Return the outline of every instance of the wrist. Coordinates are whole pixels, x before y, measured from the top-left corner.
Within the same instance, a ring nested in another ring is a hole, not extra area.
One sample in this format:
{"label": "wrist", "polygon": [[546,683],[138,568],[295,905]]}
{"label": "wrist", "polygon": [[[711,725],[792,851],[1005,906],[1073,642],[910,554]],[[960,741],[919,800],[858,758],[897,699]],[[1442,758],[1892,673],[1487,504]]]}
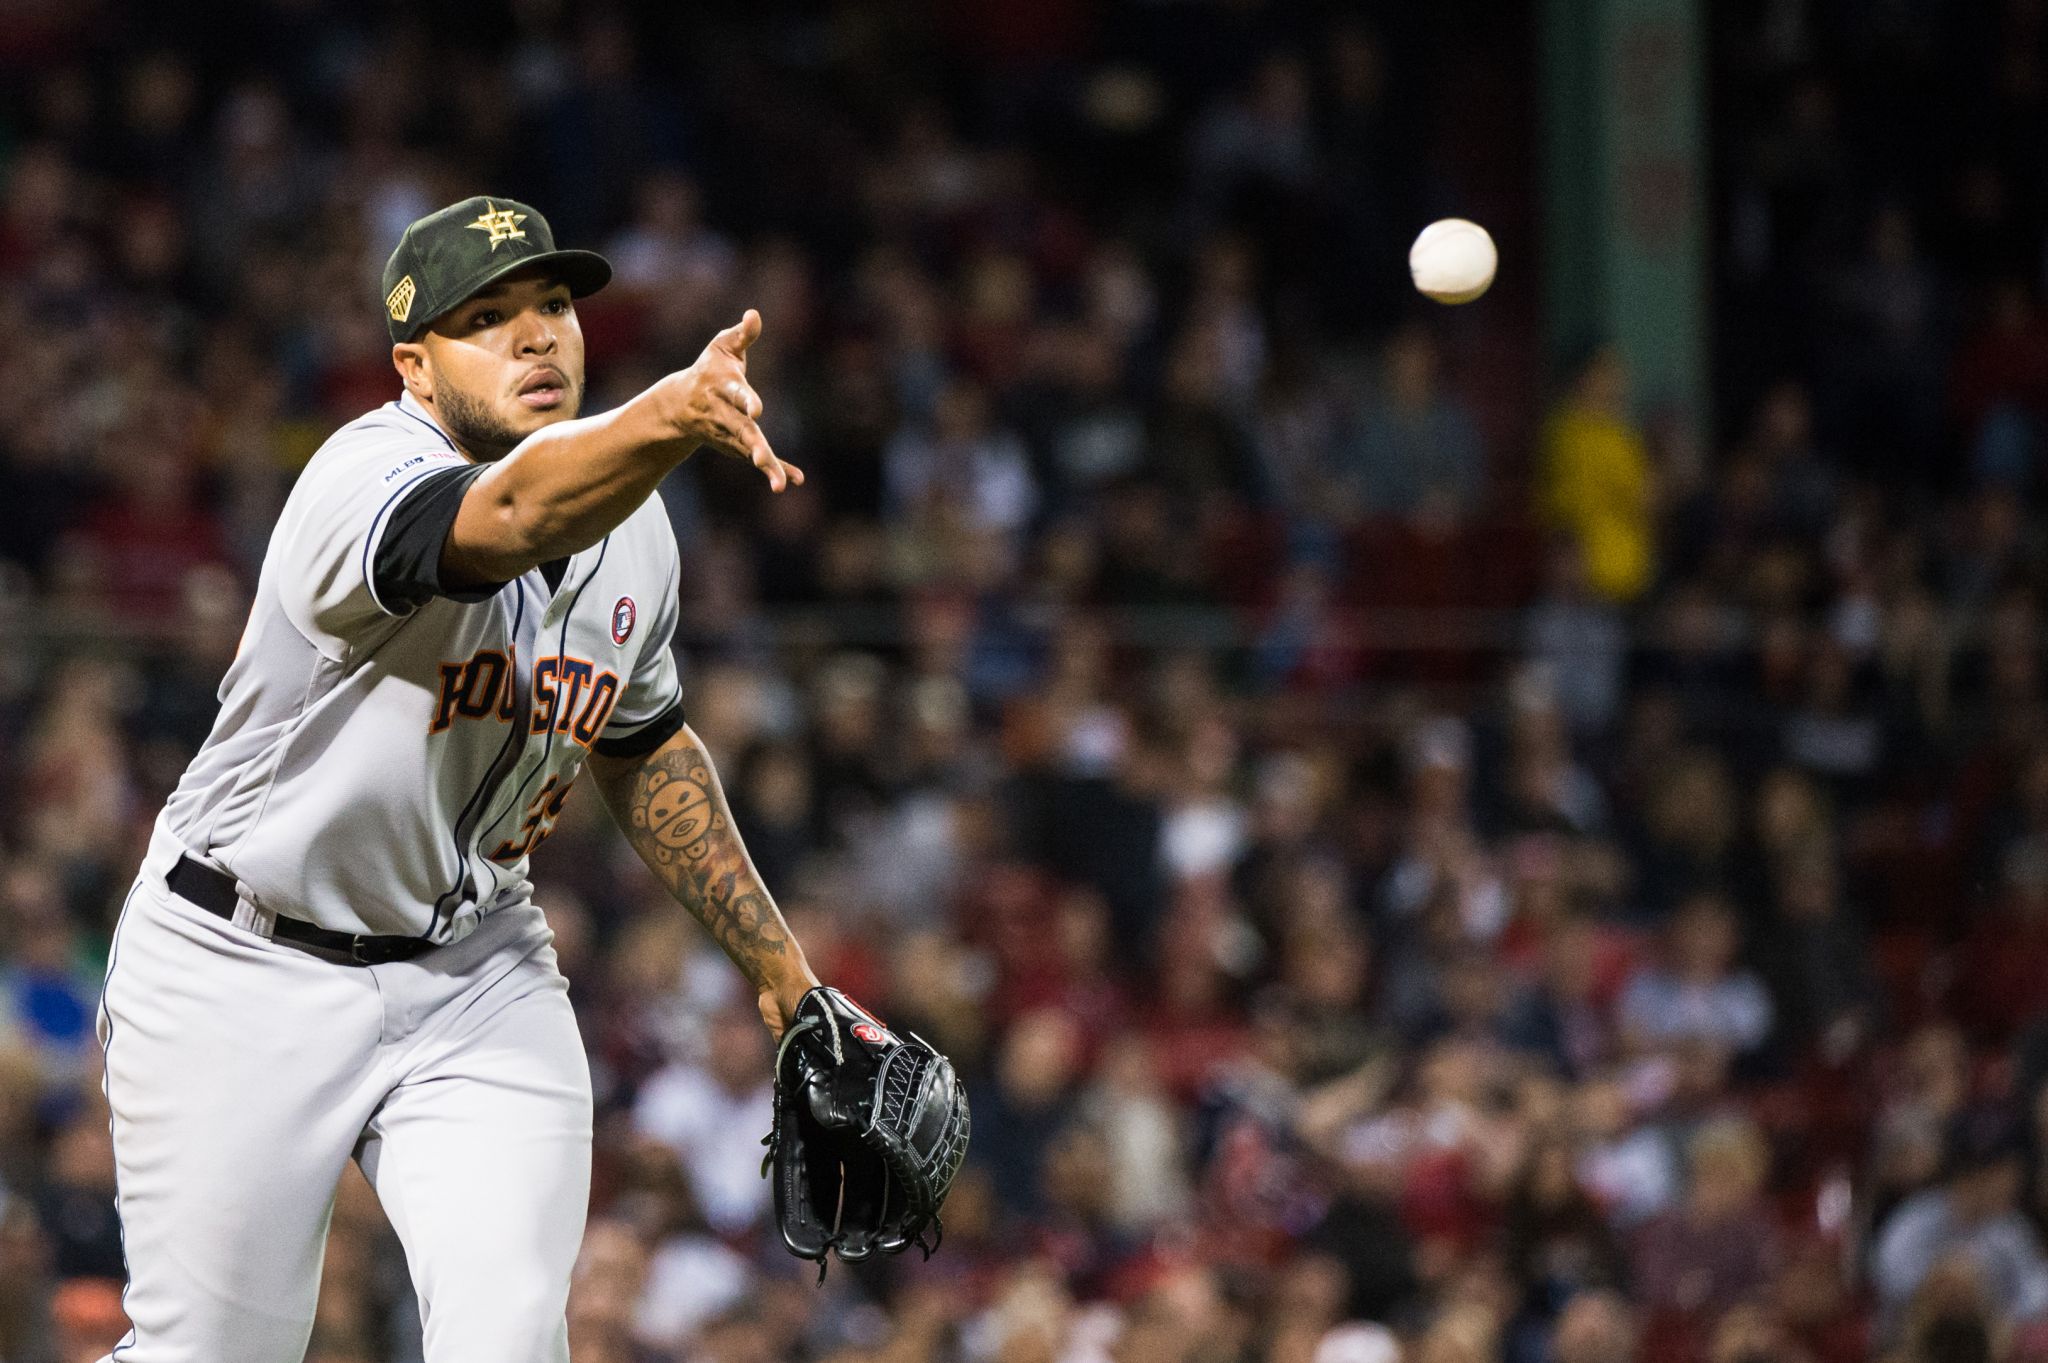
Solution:
{"label": "wrist", "polygon": [[800,957],[796,962],[761,981],[760,993],[771,995],[789,1011],[793,1011],[796,1005],[809,990],[819,986],[820,981]]}
{"label": "wrist", "polygon": [[760,1012],[771,1033],[778,1038],[793,1021],[803,997],[820,982],[800,960],[796,968],[779,974],[771,980],[762,980],[758,990]]}
{"label": "wrist", "polygon": [[683,394],[680,374],[670,374],[648,388],[623,409],[633,411],[635,417],[646,424],[646,443],[670,447],[665,452],[674,455],[673,445],[681,444],[684,457],[695,451],[702,440],[691,428],[688,406]]}
{"label": "wrist", "polygon": [[766,988],[780,997],[787,998],[792,1004],[810,990],[819,986],[821,982],[804,961],[799,960],[791,967],[780,973],[767,983]]}

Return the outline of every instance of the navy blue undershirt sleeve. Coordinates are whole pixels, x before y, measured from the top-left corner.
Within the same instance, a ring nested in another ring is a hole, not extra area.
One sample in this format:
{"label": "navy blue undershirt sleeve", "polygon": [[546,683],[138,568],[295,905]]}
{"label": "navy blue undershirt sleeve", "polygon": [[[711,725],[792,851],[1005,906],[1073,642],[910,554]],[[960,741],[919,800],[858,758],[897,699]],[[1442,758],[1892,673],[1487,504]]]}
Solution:
{"label": "navy blue undershirt sleeve", "polygon": [[592,745],[594,751],[607,757],[622,758],[643,757],[657,750],[685,725],[686,718],[683,706],[678,702],[650,722],[632,733],[615,739],[601,738]]}
{"label": "navy blue undershirt sleeve", "polygon": [[468,487],[490,467],[478,464],[433,473],[421,478],[393,510],[378,546],[372,569],[374,595],[392,612],[403,614],[438,596],[468,604],[493,597],[505,584],[501,583],[454,591],[443,586],[440,575],[441,556]]}

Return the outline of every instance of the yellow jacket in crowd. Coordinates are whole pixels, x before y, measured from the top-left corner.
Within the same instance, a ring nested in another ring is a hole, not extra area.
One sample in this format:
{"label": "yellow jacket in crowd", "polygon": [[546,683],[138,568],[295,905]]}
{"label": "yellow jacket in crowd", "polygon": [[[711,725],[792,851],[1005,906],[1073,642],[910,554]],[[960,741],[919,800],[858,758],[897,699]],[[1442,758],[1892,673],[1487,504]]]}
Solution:
{"label": "yellow jacket in crowd", "polygon": [[1654,565],[1654,485],[1649,457],[1643,438],[1628,422],[1596,407],[1568,400],[1547,421],[1543,436],[1539,496],[1544,519],[1577,540],[1583,554],[1588,585],[1602,597],[1620,604],[1633,600],[1649,587]]}

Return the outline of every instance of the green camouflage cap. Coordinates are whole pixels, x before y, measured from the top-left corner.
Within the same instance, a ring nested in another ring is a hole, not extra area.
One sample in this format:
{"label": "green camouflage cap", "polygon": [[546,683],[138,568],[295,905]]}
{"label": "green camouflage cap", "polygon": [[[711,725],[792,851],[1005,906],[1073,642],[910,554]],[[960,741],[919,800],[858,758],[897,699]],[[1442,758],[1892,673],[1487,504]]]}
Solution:
{"label": "green camouflage cap", "polygon": [[600,289],[612,278],[610,262],[592,251],[557,249],[545,218],[536,209],[509,199],[478,196],[466,199],[415,221],[404,232],[384,271],[382,283],[389,331],[394,343],[412,340],[434,320],[510,272],[539,264],[548,265],[579,299]]}

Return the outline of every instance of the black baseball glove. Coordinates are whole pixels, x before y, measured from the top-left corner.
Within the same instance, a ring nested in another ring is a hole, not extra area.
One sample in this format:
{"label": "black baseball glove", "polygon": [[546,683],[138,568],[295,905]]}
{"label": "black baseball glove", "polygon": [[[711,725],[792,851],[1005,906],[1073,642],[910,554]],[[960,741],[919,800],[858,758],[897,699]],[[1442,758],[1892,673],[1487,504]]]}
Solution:
{"label": "black baseball glove", "polygon": [[765,1140],[764,1176],[772,1170],[776,1215],[786,1247],[796,1256],[819,1261],[821,1281],[830,1251],[848,1263],[918,1245],[928,1258],[940,1236],[939,1210],[964,1157],[969,1135],[968,1102],[949,1061],[917,1036],[893,1032],[834,988],[816,987],[804,994],[777,1051],[774,1126]]}

